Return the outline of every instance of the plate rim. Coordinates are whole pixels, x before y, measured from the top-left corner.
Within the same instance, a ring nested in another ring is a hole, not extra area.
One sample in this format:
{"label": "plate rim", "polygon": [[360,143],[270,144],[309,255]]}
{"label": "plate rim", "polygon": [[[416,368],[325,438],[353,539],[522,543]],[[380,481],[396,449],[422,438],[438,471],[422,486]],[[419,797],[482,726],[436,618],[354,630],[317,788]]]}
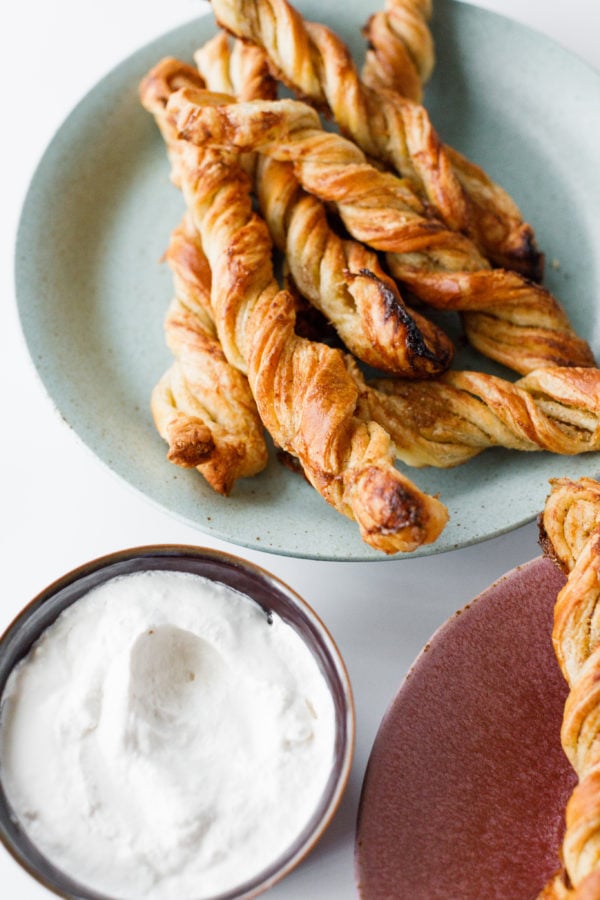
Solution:
{"label": "plate rim", "polygon": [[[361,826],[366,813],[365,806],[367,802],[372,779],[378,777],[372,773],[376,766],[382,767],[380,755],[385,755],[385,748],[390,739],[389,734],[394,728],[403,700],[412,690],[415,679],[431,676],[430,651],[440,650],[444,644],[453,641],[453,632],[457,629],[472,629],[468,616],[480,605],[493,604],[497,593],[505,585],[512,591],[523,575],[527,578],[539,577],[544,574],[556,581],[558,592],[566,582],[566,576],[559,566],[548,557],[541,554],[508,570],[479,592],[436,627],[408,667],[381,718],[368,757],[362,778],[355,821],[354,848],[353,856],[355,883],[360,897],[368,897],[361,892],[361,882],[364,877],[361,858],[364,851],[361,834]],[[575,785],[576,777],[564,755],[565,770],[572,776],[571,780]],[[382,856],[378,854],[376,868],[380,871],[384,863]],[[555,659],[550,635],[547,650],[550,656]],[[440,677],[433,662],[433,679]],[[559,665],[556,660],[556,673],[559,680],[561,676]],[[370,882],[366,889],[378,888]],[[390,823],[386,818],[385,827],[389,831]],[[569,689],[564,682],[565,697]],[[556,861],[559,868],[559,856],[557,852]],[[491,626],[487,623],[483,629]]]}

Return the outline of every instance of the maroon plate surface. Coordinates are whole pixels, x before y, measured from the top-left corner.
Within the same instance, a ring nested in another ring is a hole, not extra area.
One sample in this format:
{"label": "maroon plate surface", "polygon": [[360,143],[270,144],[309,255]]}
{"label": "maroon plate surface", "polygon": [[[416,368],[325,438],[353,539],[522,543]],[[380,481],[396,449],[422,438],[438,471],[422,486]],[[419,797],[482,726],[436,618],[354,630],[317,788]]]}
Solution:
{"label": "maroon plate surface", "polygon": [[381,723],[366,770],[357,824],[355,858],[358,891],[363,900],[479,900],[489,898],[532,900],[556,870],[566,802],[576,780],[560,745],[560,728],[567,689],[555,659],[551,641],[553,605],[564,578],[549,561],[539,558],[510,572],[444,624],[420,654]]}

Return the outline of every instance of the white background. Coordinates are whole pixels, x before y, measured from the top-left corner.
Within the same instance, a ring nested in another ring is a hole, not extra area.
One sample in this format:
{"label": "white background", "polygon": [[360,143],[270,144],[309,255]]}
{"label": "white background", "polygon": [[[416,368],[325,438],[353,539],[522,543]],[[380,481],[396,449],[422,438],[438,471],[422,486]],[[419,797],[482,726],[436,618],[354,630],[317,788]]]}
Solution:
{"label": "white background", "polygon": [[[28,182],[49,139],[76,102],[123,57],[165,31],[198,15],[205,7],[203,0],[105,0],[93,3],[82,0],[32,0],[28,3],[16,1],[4,12],[3,51],[0,60],[5,110],[2,118],[0,236],[0,332],[1,442],[0,629],[47,583],[81,563],[117,549],[151,543],[193,543],[230,550],[261,564],[291,585],[315,608],[332,632],[347,663],[355,694],[357,714],[357,742],[353,773],[339,813],[315,852],[269,896],[294,900],[308,897],[349,898],[355,895],[353,871],[353,830],[363,772],[378,725],[416,654],[439,625],[503,573],[539,554],[535,524],[474,547],[430,558],[359,564],[312,562],[242,550],[210,538],[166,515],[119,481],[97,461],[61,421],[33,372],[18,324],[12,274],[15,229]],[[480,5],[535,27],[600,69],[600,0],[481,0]],[[41,900],[48,895],[0,847],[0,897],[4,900]]]}

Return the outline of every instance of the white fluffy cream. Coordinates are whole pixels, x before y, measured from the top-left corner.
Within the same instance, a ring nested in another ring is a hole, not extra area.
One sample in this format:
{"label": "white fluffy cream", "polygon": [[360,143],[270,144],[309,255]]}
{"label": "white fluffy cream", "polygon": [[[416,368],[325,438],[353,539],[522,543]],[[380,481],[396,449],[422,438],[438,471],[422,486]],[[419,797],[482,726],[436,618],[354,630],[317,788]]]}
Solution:
{"label": "white fluffy cream", "polygon": [[118,577],[99,587],[62,613],[11,675],[2,699],[1,742],[2,774],[9,800],[32,840],[59,868],[99,891],[120,897],[189,900],[225,891],[256,875],[291,844],[314,810],[329,775],[334,749],[334,714],[332,701],[316,662],[298,635],[276,615],[270,625],[264,612],[248,598],[220,584],[189,574],[156,571]]}

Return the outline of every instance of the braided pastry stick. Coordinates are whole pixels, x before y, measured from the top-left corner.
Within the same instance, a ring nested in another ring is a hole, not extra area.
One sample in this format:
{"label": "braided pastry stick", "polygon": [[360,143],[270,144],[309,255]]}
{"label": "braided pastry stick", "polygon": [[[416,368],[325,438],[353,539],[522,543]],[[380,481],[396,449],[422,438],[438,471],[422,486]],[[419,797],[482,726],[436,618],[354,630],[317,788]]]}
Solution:
{"label": "braided pastry stick", "polygon": [[[405,305],[394,281],[385,274],[375,253],[356,241],[342,239],[330,226],[323,202],[303,191],[296,178],[291,164],[262,159],[255,174],[260,206],[276,245],[285,255],[291,276],[300,293],[327,317],[348,349],[365,362],[388,373],[420,378],[438,374],[447,369],[454,355],[454,346],[443,330]],[[226,35],[222,32],[196,52],[194,59],[209,90],[221,91],[234,89],[233,83],[222,75],[232,68],[226,64],[230,51]],[[254,45],[241,45],[251,47],[262,54]]]}
{"label": "braided pastry stick", "polygon": [[575,334],[558,302],[544,289],[513,272],[491,269],[470,240],[426,216],[422,207],[406,189],[405,181],[369,165],[360,149],[350,141],[322,129],[316,112],[301,102],[290,100],[264,102],[219,104],[219,99],[190,88],[173,92],[167,106],[179,135],[199,145],[212,143],[241,150],[256,150],[280,161],[293,162],[295,175],[306,190],[326,202],[334,202],[350,235],[376,249],[386,251],[392,275],[409,285],[416,297],[437,308],[465,311],[464,324],[469,341],[483,353],[522,374],[546,365],[595,365],[589,346]]}
{"label": "braided pastry stick", "polygon": [[362,72],[362,81],[373,90],[391,89],[416,102],[422,102],[422,88],[429,78],[434,67],[435,57],[433,39],[428,25],[432,11],[432,0],[385,0],[384,10],[371,15],[363,30],[369,44]]}
{"label": "braided pastry stick", "polygon": [[568,571],[567,581],[557,598],[554,615],[553,644],[559,664],[570,689],[565,706],[561,736],[563,748],[578,777],[578,783],[567,804],[565,833],[562,848],[562,869],[539,896],[547,899],[595,900],[600,894],[600,717],[600,540],[600,484],[588,478],[575,483],[567,479],[554,480],[541,520],[545,550],[551,549],[551,555],[562,562]]}
{"label": "braided pastry stick", "polygon": [[327,26],[307,21],[285,0],[211,0],[218,23],[231,33],[254,42],[266,50],[276,76],[319,109],[332,112],[342,131],[353,139],[369,157],[382,160],[409,180],[412,192],[425,200],[449,228],[467,232],[496,265],[515,269],[536,280],[541,278],[543,259],[536,246],[532,229],[523,219],[513,200],[478,167],[443,146],[431,123],[425,108],[392,91],[376,91],[362,82],[347,46]]}
{"label": "braided pastry stick", "polygon": [[175,297],[167,313],[165,327],[167,343],[176,360],[154,389],[151,404],[157,430],[169,444],[168,459],[177,465],[196,468],[217,492],[228,496],[237,478],[255,475],[266,466],[268,457],[262,426],[246,377],[226,361],[215,332],[210,306],[210,270],[196,231],[186,217],[181,225],[173,232],[166,256],[174,275]]}
{"label": "braided pastry stick", "polygon": [[292,277],[300,292],[331,321],[347,348],[365,363],[387,372],[412,378],[421,378],[439,374],[447,369],[454,355],[453,343],[442,330],[416,311],[406,306],[395,283],[382,269],[376,254],[360,242],[341,238],[330,226],[324,204],[301,188],[289,163],[264,158],[259,162],[257,182],[260,206],[276,245],[285,253]]}
{"label": "braided pastry stick", "polygon": [[586,543],[600,525],[600,482],[591,478],[581,478],[575,482],[569,479],[552,479],[552,489],[546,501],[542,517],[540,519],[540,541],[545,553],[567,574],[572,570]]}
{"label": "braided pastry stick", "polygon": [[365,400],[372,417],[389,432],[396,446],[398,457],[410,465],[448,468],[462,463],[489,447],[500,446],[521,451],[545,450],[557,454],[571,455],[600,450],[600,370],[588,368],[548,368],[536,370],[513,384],[495,376],[469,371],[451,371],[436,380],[416,382],[380,379],[365,384]]}
{"label": "braided pastry stick", "polygon": [[[227,94],[241,100],[260,98],[269,99],[277,96],[277,84],[270,74],[267,58],[262,49],[253,44],[236,40],[230,41],[226,32],[220,31],[193,54],[198,73],[208,90]],[[322,339],[330,343],[336,341],[335,330],[314,306],[299,291],[291,276],[287,262],[283,260],[283,283],[295,296],[297,307],[296,332],[312,339]],[[251,176],[256,180],[257,160],[254,154],[246,154],[240,161]],[[181,80],[183,83],[186,64],[181,62]]]}
{"label": "braided pastry stick", "polygon": [[[432,35],[427,24],[431,16],[431,0],[386,0],[386,9],[372,16],[363,32],[370,44],[362,74],[363,81],[377,91],[391,90],[417,101],[421,101],[422,87],[430,77],[434,62]],[[536,281],[541,281],[543,270],[543,257],[537,250],[531,227],[523,222],[520,211],[510,196],[488,176],[486,172],[455,149],[445,144],[444,150],[456,176],[470,201],[470,213],[473,219],[469,232],[476,241],[482,234],[481,246],[497,265],[513,268]],[[508,249],[505,256],[488,249],[502,244],[503,235],[514,233],[521,236],[522,244],[514,244],[519,248],[516,260]],[[409,47],[414,62],[412,70],[406,58]]]}
{"label": "braided pastry stick", "polygon": [[[294,298],[289,292],[280,290],[272,272],[271,241],[266,224],[252,209],[250,179],[229,155],[188,145],[177,151],[178,180],[212,270],[211,303],[220,340],[228,360],[247,375],[261,418],[278,446],[298,459],[307,478],[331,506],[357,521],[362,538],[372,547],[387,553],[409,551],[437,539],[447,520],[447,510],[438,500],[423,493],[394,467],[394,451],[389,436],[376,422],[358,416],[360,393],[341,351],[296,336]],[[160,127],[165,108],[156,103],[152,72],[141,85],[142,102],[155,114]]]}
{"label": "braided pastry stick", "polygon": [[[151,408],[158,431],[169,445],[168,459],[179,466],[196,468],[216,491],[227,496],[238,478],[252,476],[264,469],[268,459],[262,424],[246,378],[225,359],[215,328],[210,304],[211,272],[196,231],[187,215],[172,235],[165,257],[173,273],[176,294],[164,320],[166,340],[175,357],[175,362],[162,377],[152,393]],[[275,97],[276,86],[268,71],[262,51],[251,45],[242,46],[238,43],[230,53],[219,52],[222,89],[236,88],[244,99]],[[191,66],[165,65],[163,85],[156,79],[152,89],[164,98],[175,84],[203,87],[204,83]]]}
{"label": "braided pastry stick", "polygon": [[[227,496],[238,478],[252,476],[264,469],[268,459],[262,424],[246,378],[225,359],[215,328],[210,302],[211,276],[209,264],[202,250],[199,236],[187,215],[173,233],[165,257],[173,272],[176,294],[166,315],[165,328],[167,343],[177,359],[152,391],[151,408],[158,431],[169,445],[168,459],[179,466],[197,468],[214,490]],[[220,62],[219,72],[213,71],[213,81],[229,91],[236,84],[242,95],[252,96],[271,93],[272,80],[265,69],[261,51],[252,46],[236,45],[232,53],[224,54],[222,45],[214,58]],[[175,83],[200,83],[194,70],[182,64],[164,66],[165,83],[161,88],[157,79],[153,86],[163,97],[169,93],[169,78]],[[203,50],[208,54],[215,54],[217,41],[212,41]]]}

